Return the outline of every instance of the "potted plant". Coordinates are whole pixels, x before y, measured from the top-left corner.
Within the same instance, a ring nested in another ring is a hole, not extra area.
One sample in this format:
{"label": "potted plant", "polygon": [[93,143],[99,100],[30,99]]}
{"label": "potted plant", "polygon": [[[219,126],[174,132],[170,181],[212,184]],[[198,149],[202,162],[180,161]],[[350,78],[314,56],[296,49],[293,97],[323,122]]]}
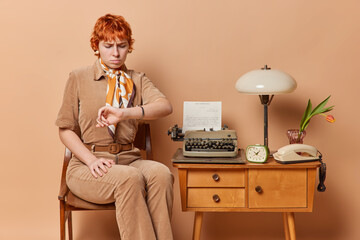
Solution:
{"label": "potted plant", "polygon": [[290,142],[290,144],[295,143],[303,143],[303,138],[305,137],[306,133],[306,129],[309,124],[309,123],[313,116],[320,115],[325,116],[326,120],[331,123],[335,122],[335,118],[331,115],[326,115],[325,113],[332,111],[334,107],[335,106],[325,107],[330,97],[331,96],[329,96],[313,109],[312,108],[312,104],[310,99],[309,98],[308,103],[303,116],[300,123],[300,128],[298,129],[290,129],[287,134]]}

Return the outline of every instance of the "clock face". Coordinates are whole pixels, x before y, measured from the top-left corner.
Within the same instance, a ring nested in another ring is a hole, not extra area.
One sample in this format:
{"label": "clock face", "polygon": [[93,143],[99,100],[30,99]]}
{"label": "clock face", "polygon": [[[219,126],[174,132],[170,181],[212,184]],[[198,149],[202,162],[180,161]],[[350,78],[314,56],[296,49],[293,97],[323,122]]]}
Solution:
{"label": "clock face", "polygon": [[266,161],[268,157],[268,149],[266,146],[260,145],[251,145],[247,147],[246,152],[246,156],[247,160],[251,162],[262,163]]}

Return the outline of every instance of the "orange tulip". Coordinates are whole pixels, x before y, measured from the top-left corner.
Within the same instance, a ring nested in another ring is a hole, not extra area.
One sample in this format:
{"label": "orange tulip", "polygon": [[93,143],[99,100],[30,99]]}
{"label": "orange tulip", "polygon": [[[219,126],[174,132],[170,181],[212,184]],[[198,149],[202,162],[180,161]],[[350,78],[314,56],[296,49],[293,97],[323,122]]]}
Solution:
{"label": "orange tulip", "polygon": [[327,121],[331,123],[335,122],[335,118],[331,115],[327,115],[326,118]]}

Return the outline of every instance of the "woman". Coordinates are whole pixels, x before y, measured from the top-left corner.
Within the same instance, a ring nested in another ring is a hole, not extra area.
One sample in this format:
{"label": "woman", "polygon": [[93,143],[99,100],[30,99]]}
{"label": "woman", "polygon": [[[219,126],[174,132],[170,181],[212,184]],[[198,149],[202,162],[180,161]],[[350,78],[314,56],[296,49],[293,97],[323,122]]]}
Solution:
{"label": "woman", "polygon": [[107,14],[97,20],[90,40],[92,48],[98,58],[93,65],[73,71],[70,75],[66,85],[63,101],[56,123],[59,128],[60,138],[64,145],[72,151],[73,155],[68,167],[66,181],[72,192],[82,199],[92,202],[102,204],[115,202],[117,223],[122,240],[158,239],[173,240],[170,222],[173,197],[173,176],[166,166],[158,162],[147,160],[142,160],[139,149],[133,147],[133,143],[137,129],[137,122],[141,119],[146,120],[155,119],[166,116],[172,112],[172,106],[162,93],[158,90],[144,74],[127,69],[125,65],[126,55],[133,50],[133,42],[131,28],[123,17]]}

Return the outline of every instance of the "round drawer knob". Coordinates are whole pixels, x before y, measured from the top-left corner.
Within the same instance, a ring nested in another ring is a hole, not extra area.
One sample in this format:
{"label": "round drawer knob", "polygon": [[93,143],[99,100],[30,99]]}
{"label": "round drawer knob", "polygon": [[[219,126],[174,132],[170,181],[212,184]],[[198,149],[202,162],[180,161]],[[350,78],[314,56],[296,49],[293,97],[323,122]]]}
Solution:
{"label": "round drawer knob", "polygon": [[262,187],[261,186],[257,186],[256,185],[255,190],[257,193],[262,193],[263,191]]}
{"label": "round drawer knob", "polygon": [[220,176],[219,175],[215,173],[215,175],[214,173],[212,177],[213,179],[213,180],[217,182],[218,181],[220,180]]}
{"label": "round drawer knob", "polygon": [[216,194],[214,194],[213,197],[214,202],[220,202],[220,197]]}

